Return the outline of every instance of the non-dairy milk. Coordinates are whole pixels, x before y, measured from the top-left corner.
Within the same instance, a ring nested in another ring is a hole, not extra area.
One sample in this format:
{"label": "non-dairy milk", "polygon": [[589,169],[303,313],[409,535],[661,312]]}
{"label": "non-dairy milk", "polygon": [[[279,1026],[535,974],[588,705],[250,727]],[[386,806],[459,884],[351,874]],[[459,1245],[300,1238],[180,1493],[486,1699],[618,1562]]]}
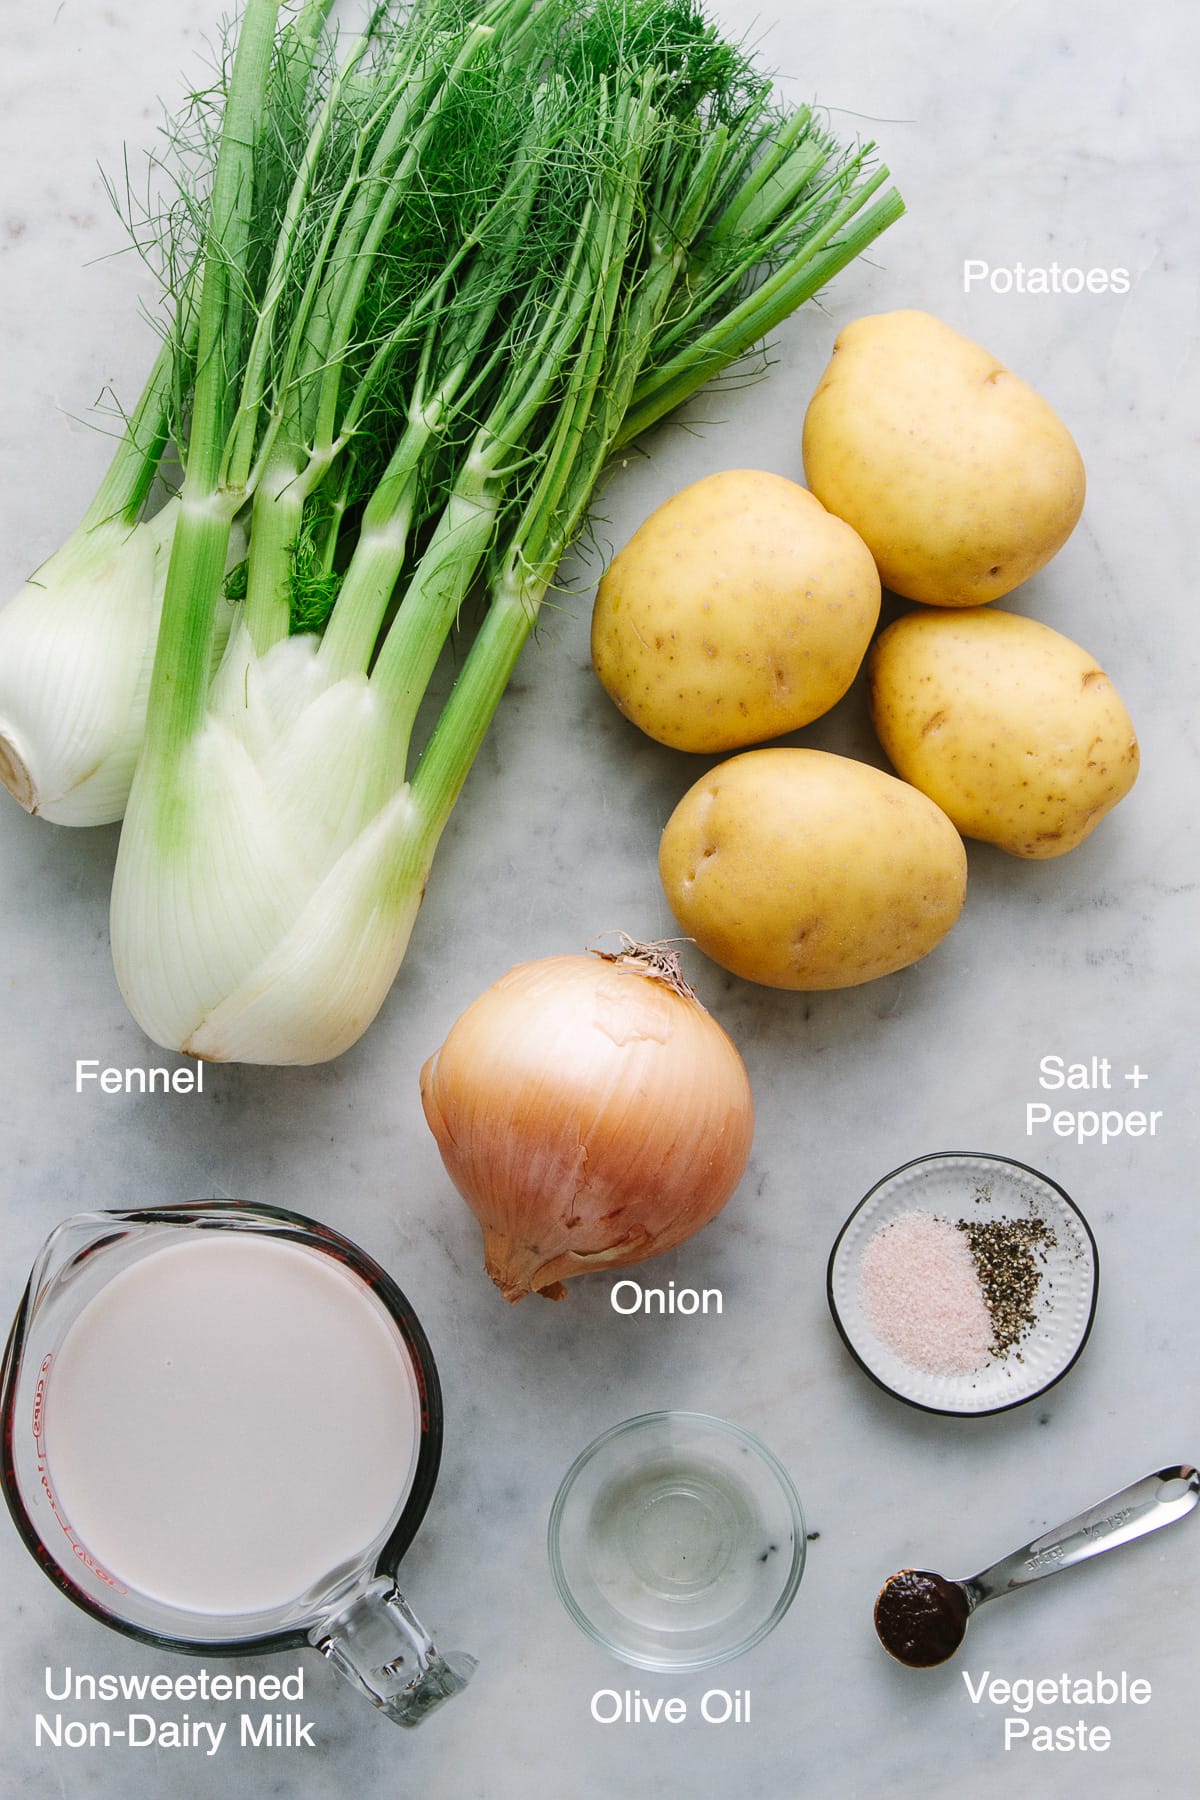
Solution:
{"label": "non-dairy milk", "polygon": [[173,1607],[212,1616],[271,1612],[322,1586],[333,1571],[348,1571],[387,1536],[411,1485],[418,1446],[418,1393],[409,1357],[394,1321],[363,1281],[331,1257],[279,1238],[222,1230],[190,1232],[120,1271],[81,1310],[47,1369],[44,1423],[46,1459],[57,1505],[89,1552],[118,1582]]}

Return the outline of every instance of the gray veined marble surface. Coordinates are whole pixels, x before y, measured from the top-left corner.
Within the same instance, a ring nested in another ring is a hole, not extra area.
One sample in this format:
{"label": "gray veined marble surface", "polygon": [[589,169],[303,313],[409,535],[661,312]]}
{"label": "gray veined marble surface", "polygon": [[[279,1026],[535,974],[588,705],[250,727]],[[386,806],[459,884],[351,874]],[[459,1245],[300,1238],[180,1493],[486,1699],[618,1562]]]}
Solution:
{"label": "gray veined marble surface", "polygon": [[[760,1114],[751,1170],[720,1221],[658,1266],[661,1279],[724,1290],[720,1319],[617,1319],[603,1278],[575,1284],[567,1304],[505,1307],[481,1274],[476,1226],[450,1188],[420,1114],[416,1072],[467,1001],[514,961],[581,945],[613,926],[653,938],[673,929],[654,871],[657,833],[700,765],[642,739],[612,709],[587,667],[591,563],[579,568],[525,655],[442,847],[411,951],[383,1015],[355,1050],[323,1069],[214,1069],[202,1096],[155,1102],[73,1093],[75,1058],[135,1064],[147,1049],[115,991],[105,935],[115,831],[74,834],[0,808],[4,1020],[0,1112],[4,1210],[0,1302],[10,1311],[45,1232],[77,1208],[235,1194],[320,1215],[382,1259],[417,1303],[442,1367],[448,1426],[440,1487],[402,1579],[441,1639],[480,1657],[471,1690],[415,1735],[396,1732],[310,1658],[304,1706],[315,1749],[37,1749],[46,1670],[169,1672],[183,1667],[113,1635],[67,1606],[4,1527],[0,1793],[71,1800],[425,1794],[448,1800],[740,1794],[748,1800],[1176,1795],[1194,1769],[1200,1524],[1185,1524],[984,1613],[959,1664],[922,1676],[892,1665],[873,1641],[870,1604],[883,1577],[905,1564],[972,1570],[1154,1466],[1200,1457],[1195,1083],[1197,675],[1192,566],[1197,469],[1195,17],[1183,1],[863,0],[816,8],[778,0],[753,25],[789,96],[821,99],[841,132],[877,135],[910,208],[905,221],[777,337],[767,381],[693,405],[689,432],[670,425],[606,489],[595,523],[600,546],[619,546],[658,501],[712,469],[751,465],[800,478],[800,419],[839,325],[863,312],[918,305],[976,337],[1041,389],[1072,426],[1090,472],[1085,518],[1061,555],[1012,602],[1084,643],[1115,677],[1140,728],[1144,772],[1132,798],[1069,858],[1027,865],[973,845],[965,917],[926,964],[866,988],[806,998],[750,987],[689,956],[701,993],[745,1053]],[[88,412],[102,389],[136,393],[148,343],[134,319],[141,286],[96,174],[153,143],[158,108],[215,33],[216,0],[2,0],[0,130],[0,575],[11,590],[83,509],[106,455]],[[944,1147],[986,1149],[1035,1162],[1075,1195],[1097,1232],[1103,1271],[1095,1334],[1078,1368],[1042,1402],[981,1422],[924,1417],[873,1389],[843,1351],[824,1304],[824,1261],[845,1214],[875,1179],[907,1158]],[[759,1433],[794,1474],[814,1536],[799,1598],[774,1635],[735,1665],[673,1682],[623,1669],[580,1636],[551,1592],[542,1539],[558,1478],[584,1443],[618,1419],[665,1405],[711,1411]],[[1147,1070],[1140,1099],[1164,1112],[1158,1137],[1106,1145],[1025,1136],[1040,1055]],[[1152,1684],[1148,1705],[1035,1707],[1032,1724],[1108,1726],[1107,1752],[1004,1750],[1004,1706],[971,1703],[960,1670],[978,1678],[1130,1676]],[[964,292],[964,261],[1130,271],[1125,295]],[[599,1688],[685,1696],[687,1724],[597,1725],[588,1708]],[[857,690],[803,741],[873,756]],[[752,1691],[750,1724],[703,1725],[695,1714],[708,1686]]]}

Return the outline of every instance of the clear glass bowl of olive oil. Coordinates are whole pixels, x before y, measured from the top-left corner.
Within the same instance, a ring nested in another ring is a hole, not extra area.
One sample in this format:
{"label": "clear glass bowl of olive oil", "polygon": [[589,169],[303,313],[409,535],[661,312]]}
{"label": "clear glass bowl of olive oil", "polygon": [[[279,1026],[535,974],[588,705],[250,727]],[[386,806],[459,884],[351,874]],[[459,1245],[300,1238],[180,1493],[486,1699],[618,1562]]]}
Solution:
{"label": "clear glass bowl of olive oil", "polygon": [[576,1459],[561,1484],[549,1521],[549,1554],[553,1577],[566,1609],[584,1632],[618,1659],[639,1668],[663,1671],[698,1670],[735,1657],[763,1639],[782,1618],[798,1590],[805,1559],[805,1527],[799,1498],[787,1472],[769,1450],[743,1428],[707,1415],[664,1410],[627,1420],[601,1435]]}

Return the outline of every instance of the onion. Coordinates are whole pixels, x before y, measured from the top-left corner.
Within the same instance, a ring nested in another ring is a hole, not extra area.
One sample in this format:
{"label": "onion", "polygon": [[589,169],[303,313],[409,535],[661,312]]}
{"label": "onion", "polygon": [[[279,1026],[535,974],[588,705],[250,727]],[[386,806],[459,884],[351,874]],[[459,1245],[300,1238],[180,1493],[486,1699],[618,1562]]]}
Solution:
{"label": "onion", "polygon": [[510,1302],[536,1290],[552,1300],[565,1297],[565,1278],[625,1266],[673,1248],[715,1217],[740,1180],[752,1146],[753,1104],[747,1072],[734,1044],[686,986],[673,953],[629,943],[619,955],[583,954],[554,956],[516,966],[468,1007],[421,1073],[422,1102],[448,1173],[484,1229],[485,1268]]}

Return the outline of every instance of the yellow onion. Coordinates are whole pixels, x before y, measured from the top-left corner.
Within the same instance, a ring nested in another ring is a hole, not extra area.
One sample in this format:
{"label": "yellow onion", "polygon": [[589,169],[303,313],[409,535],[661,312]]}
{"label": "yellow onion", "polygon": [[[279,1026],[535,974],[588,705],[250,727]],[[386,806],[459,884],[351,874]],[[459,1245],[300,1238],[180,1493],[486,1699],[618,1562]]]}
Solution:
{"label": "yellow onion", "polygon": [[618,1268],[672,1249],[712,1219],[735,1189],[747,1162],[754,1128],[749,1078],[736,1047],[683,981],[673,953],[631,944],[618,955],[582,954],[554,956],[516,966],[469,1006],[421,1073],[422,1106],[450,1177],[483,1227],[486,1269],[510,1302],[536,1291],[556,1300],[565,1296],[564,1280],[582,1273]]}

